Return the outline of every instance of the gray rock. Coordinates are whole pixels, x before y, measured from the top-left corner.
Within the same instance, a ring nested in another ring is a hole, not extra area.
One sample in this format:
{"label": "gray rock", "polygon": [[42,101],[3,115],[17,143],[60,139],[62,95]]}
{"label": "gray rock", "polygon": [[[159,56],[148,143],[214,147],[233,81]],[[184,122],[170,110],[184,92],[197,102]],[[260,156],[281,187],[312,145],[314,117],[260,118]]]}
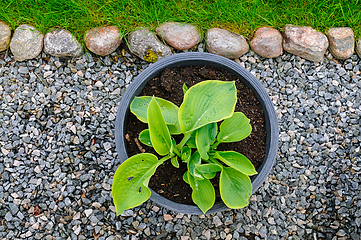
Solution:
{"label": "gray rock", "polygon": [[249,46],[245,38],[241,35],[236,34],[224,29],[214,28],[207,31],[207,40],[206,38],[208,52],[223,56],[232,59],[236,59],[240,57],[249,51]]}
{"label": "gray rock", "polygon": [[162,43],[155,35],[155,34],[145,27],[144,29],[140,29],[133,32],[128,36],[128,42],[130,51],[137,56],[146,61],[151,62],[155,62],[160,59],[168,56],[172,55],[171,49],[167,46]]}
{"label": "gray rock", "polygon": [[12,221],[13,219],[13,217],[11,213],[9,212],[7,212],[5,216],[5,220],[8,221]]}
{"label": "gray rock", "polygon": [[81,46],[77,40],[73,35],[72,33],[67,30],[63,29],[56,29],[49,32],[45,35],[44,42],[44,52],[45,52],[50,55],[57,57],[76,57],[81,55]]}
{"label": "gray rock", "polygon": [[361,57],[361,38],[357,40],[356,52],[360,59]]}
{"label": "gray rock", "polygon": [[327,32],[327,36],[329,41],[329,49],[332,54],[335,58],[341,59],[345,59],[349,58],[353,55],[355,46],[354,33],[352,29],[348,27],[334,27],[336,28],[332,28]]}
{"label": "gray rock", "polygon": [[23,24],[16,29],[14,33],[13,37],[10,43],[10,49],[13,54],[16,61],[22,61],[35,58],[39,55],[42,50],[44,36],[37,30],[33,27],[29,25]]}
{"label": "gray rock", "polygon": [[314,29],[310,27],[303,27],[288,25],[286,25],[283,38],[283,46],[284,50],[290,53],[301,57],[314,62],[318,62],[322,61],[324,54],[327,49],[329,44],[327,38],[323,33],[319,32]]}
{"label": "gray rock", "polygon": [[10,203],[9,206],[10,210],[13,216],[14,215],[15,216],[18,212],[19,211],[19,207],[13,203]]}
{"label": "gray rock", "polygon": [[283,51],[282,42],[282,36],[279,31],[271,27],[262,27],[256,30],[254,37],[251,41],[250,44],[253,51],[259,55],[265,58],[275,58],[281,55]]}
{"label": "gray rock", "polygon": [[98,55],[103,56],[108,55],[112,53],[118,48],[121,43],[121,37],[120,32],[118,28],[114,26],[101,26],[103,27],[95,28],[91,29],[86,32],[85,37],[85,43],[87,48],[92,52]]}
{"label": "gray rock", "polygon": [[202,36],[200,32],[197,27],[190,24],[187,24],[175,22],[167,22],[162,24],[158,27],[156,29],[157,34],[163,39],[164,39],[166,43],[175,48],[181,50],[187,50],[193,47],[197,44],[202,40]]}
{"label": "gray rock", "polygon": [[18,69],[18,72],[22,74],[26,74],[30,72],[29,71],[27,67],[22,67]]}
{"label": "gray rock", "polygon": [[130,210],[125,210],[121,215],[121,216],[128,217],[133,215],[134,214],[133,210],[129,209]]}
{"label": "gray rock", "polygon": [[218,227],[222,225],[223,224],[219,217],[218,216],[214,216],[213,218],[213,222],[216,227]]}
{"label": "gray rock", "polygon": [[11,32],[10,28],[5,22],[1,21],[0,22],[0,52],[6,50],[9,46],[11,34]]}

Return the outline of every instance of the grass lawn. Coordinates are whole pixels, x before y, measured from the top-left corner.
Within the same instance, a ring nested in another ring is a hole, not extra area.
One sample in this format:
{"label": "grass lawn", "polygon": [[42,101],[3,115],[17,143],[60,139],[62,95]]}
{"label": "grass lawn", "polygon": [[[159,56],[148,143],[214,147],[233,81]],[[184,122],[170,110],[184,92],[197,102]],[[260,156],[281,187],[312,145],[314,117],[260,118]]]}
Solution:
{"label": "grass lawn", "polygon": [[351,27],[355,32],[356,37],[361,37],[361,0],[213,0],[93,0],[0,0],[0,20],[7,22],[14,29],[21,24],[26,23],[33,25],[44,33],[55,27],[61,27],[69,30],[75,34],[79,40],[83,39],[84,34],[87,29],[104,25],[117,25],[124,35],[138,27],[154,27],[166,21],[175,21],[192,23],[205,31],[210,28],[215,27],[225,28],[241,34],[250,39],[255,29],[262,26],[272,26],[281,30],[287,24],[310,26],[325,33],[330,27],[343,26]]}

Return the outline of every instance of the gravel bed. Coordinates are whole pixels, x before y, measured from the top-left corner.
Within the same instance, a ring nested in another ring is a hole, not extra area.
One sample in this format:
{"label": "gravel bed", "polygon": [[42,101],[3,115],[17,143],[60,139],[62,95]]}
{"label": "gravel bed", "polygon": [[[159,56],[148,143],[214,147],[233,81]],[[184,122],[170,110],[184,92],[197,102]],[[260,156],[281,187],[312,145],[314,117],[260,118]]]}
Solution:
{"label": "gravel bed", "polygon": [[[328,60],[315,64],[287,53],[275,59],[263,59],[250,52],[238,61],[261,81],[269,93],[276,107],[280,126],[279,154],[275,165],[265,184],[251,198],[250,205],[243,209],[226,211],[218,214],[194,216],[176,213],[163,208],[149,201],[116,217],[111,195],[112,177],[118,163],[114,140],[114,122],[118,104],[125,89],[135,76],[149,65],[119,48],[118,52],[106,57],[98,57],[87,55],[74,59],[59,59],[43,54],[36,59],[20,63],[4,53],[0,53],[0,239],[97,239],[101,240],[122,239],[295,239],[361,239],[361,158],[360,154],[361,130],[361,93],[360,60],[356,55],[344,61]],[[203,51],[202,45],[198,50]]]}

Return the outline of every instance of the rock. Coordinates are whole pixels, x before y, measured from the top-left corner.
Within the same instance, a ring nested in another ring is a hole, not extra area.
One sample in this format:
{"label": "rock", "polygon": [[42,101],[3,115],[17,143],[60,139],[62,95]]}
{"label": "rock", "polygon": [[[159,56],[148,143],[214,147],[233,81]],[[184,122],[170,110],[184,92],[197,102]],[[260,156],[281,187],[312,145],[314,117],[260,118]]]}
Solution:
{"label": "rock", "polygon": [[128,36],[128,42],[130,51],[137,56],[146,61],[151,62],[155,62],[160,59],[168,56],[172,55],[171,49],[167,46],[162,43],[155,35],[155,34],[145,27],[144,29],[140,29],[133,32]]}
{"label": "rock", "polygon": [[222,222],[218,216],[214,216],[213,218],[213,222],[216,228],[217,227],[218,227],[222,225]]}
{"label": "rock", "polygon": [[85,212],[83,213],[87,216],[85,217],[89,217],[93,212],[93,210],[91,209],[87,209],[83,211]]}
{"label": "rock", "polygon": [[72,33],[67,30],[63,29],[56,29],[49,32],[45,35],[44,42],[44,52],[53,56],[58,57],[75,57],[80,56],[81,52],[81,46],[77,40],[73,35]]}
{"label": "rock", "polygon": [[1,21],[0,22],[0,52],[6,50],[9,46],[11,34],[11,32],[10,28],[5,22]]}
{"label": "rock", "polygon": [[168,214],[164,214],[163,217],[164,217],[164,221],[169,221],[173,219],[173,217],[172,216]]}
{"label": "rock", "polygon": [[332,28],[327,32],[327,36],[329,41],[329,49],[332,54],[335,58],[341,59],[343,60],[349,58],[353,55],[355,42],[354,37],[354,33],[352,29],[348,27],[334,27],[336,28]]}
{"label": "rock", "polygon": [[121,37],[120,32],[118,28],[114,26],[101,26],[103,27],[95,28],[91,29],[86,32],[85,37],[85,44],[88,49],[92,52],[98,55],[103,56],[108,55],[112,53],[118,48],[121,43]]}
{"label": "rock", "polygon": [[309,61],[318,62],[322,61],[324,54],[328,47],[328,42],[327,38],[323,33],[319,32],[314,29],[310,27],[303,27],[288,25],[286,25],[283,38],[283,46],[284,50],[290,53],[301,57]]}
{"label": "rock", "polygon": [[361,38],[357,40],[357,44],[355,45],[357,45],[356,50],[357,55],[361,58]]}
{"label": "rock", "polygon": [[232,59],[236,59],[240,57],[249,51],[249,47],[247,42],[245,38],[241,35],[236,34],[224,29],[214,28],[207,31],[207,40],[206,38],[208,52],[223,56]]}
{"label": "rock", "polygon": [[179,23],[175,22],[166,22],[157,27],[156,31],[159,36],[164,39],[166,43],[175,48],[181,50],[187,50],[193,47],[201,41],[202,37],[200,32],[197,27],[190,24]]}
{"label": "rock", "polygon": [[275,58],[281,55],[283,51],[282,44],[282,36],[279,31],[271,27],[261,27],[255,32],[254,37],[250,43],[252,50],[259,55],[265,58]]}
{"label": "rock", "polygon": [[33,27],[27,24],[23,24],[16,29],[14,33],[13,37],[10,43],[10,49],[13,54],[16,61],[22,61],[35,58],[41,53],[43,45],[43,41],[44,37],[40,32]]}

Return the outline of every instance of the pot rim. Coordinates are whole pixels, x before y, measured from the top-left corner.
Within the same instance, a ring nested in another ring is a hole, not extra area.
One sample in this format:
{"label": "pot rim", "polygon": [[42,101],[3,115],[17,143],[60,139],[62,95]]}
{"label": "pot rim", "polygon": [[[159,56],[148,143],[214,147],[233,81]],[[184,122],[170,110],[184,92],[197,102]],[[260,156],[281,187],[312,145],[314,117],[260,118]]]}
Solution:
{"label": "pot rim", "polygon": [[[274,164],[277,155],[278,147],[279,129],[277,115],[273,104],[266,90],[261,83],[249,72],[239,64],[231,60],[221,56],[209,53],[197,52],[189,52],[185,53],[178,53],[162,59],[152,64],[138,75],[127,88],[121,100],[119,105],[115,122],[115,142],[119,158],[114,160],[115,170],[120,163],[124,162],[128,157],[126,149],[124,133],[125,131],[126,116],[129,112],[129,107],[134,97],[138,95],[145,86],[148,81],[159,75],[162,70],[166,68],[171,68],[179,66],[196,66],[205,65],[224,69],[236,75],[242,82],[246,86],[252,89],[261,104],[265,114],[265,125],[267,134],[266,139],[266,152],[264,161],[257,170],[258,174],[251,177],[253,189],[252,194],[256,192],[260,186],[264,183]],[[196,206],[188,205],[173,202],[151,190],[151,199],[161,206],[174,211],[186,214],[192,214],[199,215],[204,213]],[[214,213],[230,209],[221,201],[216,203],[206,214]]]}

